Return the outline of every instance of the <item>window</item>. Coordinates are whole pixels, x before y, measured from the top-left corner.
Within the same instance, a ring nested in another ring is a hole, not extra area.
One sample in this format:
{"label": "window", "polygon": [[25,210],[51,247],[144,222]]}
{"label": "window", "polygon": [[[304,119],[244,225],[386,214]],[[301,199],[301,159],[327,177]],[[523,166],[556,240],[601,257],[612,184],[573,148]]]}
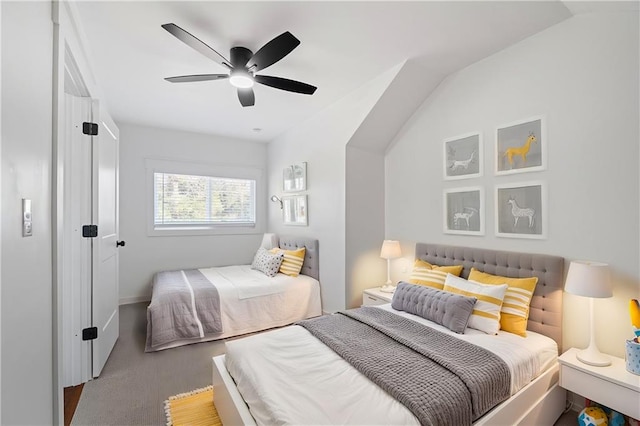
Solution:
{"label": "window", "polygon": [[153,176],[154,186],[154,228],[177,228],[198,229],[225,226],[256,226],[256,179],[247,179],[154,172]]}

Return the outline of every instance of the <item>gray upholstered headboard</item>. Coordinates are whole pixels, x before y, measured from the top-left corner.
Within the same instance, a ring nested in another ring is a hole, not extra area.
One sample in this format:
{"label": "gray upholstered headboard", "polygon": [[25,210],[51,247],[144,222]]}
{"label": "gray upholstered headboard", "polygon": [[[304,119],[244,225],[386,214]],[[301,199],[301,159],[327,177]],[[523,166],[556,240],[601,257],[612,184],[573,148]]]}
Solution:
{"label": "gray upholstered headboard", "polygon": [[294,250],[298,248],[305,247],[305,256],[301,274],[309,276],[319,281],[319,244],[317,239],[303,237],[287,236],[279,236],[279,247],[288,250]]}
{"label": "gray upholstered headboard", "polygon": [[424,243],[416,243],[415,257],[437,265],[445,265],[462,264],[464,268],[461,275],[466,279],[472,267],[487,273],[504,276],[521,278],[535,276],[539,278],[530,307],[530,312],[527,329],[548,336],[557,342],[559,351],[562,351],[562,306],[564,271],[564,258],[551,255],[523,253]]}

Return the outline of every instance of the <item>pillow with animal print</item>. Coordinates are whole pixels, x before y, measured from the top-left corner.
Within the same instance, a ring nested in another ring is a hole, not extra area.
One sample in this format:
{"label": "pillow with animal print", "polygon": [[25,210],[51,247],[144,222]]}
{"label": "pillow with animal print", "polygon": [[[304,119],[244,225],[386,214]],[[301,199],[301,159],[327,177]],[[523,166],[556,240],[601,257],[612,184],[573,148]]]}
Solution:
{"label": "pillow with animal print", "polygon": [[259,271],[270,277],[274,277],[278,272],[284,258],[284,255],[280,253],[272,253],[261,246],[256,253],[256,254],[251,265],[251,268]]}

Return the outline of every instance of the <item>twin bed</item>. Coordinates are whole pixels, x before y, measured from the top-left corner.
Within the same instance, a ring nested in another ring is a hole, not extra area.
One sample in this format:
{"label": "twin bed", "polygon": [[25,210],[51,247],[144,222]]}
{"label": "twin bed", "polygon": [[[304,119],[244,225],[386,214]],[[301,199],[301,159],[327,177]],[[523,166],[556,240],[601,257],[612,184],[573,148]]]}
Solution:
{"label": "twin bed", "polygon": [[190,270],[166,271],[157,273],[154,278],[152,300],[147,309],[147,337],[145,351],[152,352],[195,343],[226,338],[291,324],[296,321],[321,315],[321,305],[319,281],[318,240],[314,239],[282,236],[278,246],[284,250],[294,250],[305,247],[305,255],[300,275],[294,277],[280,273],[270,277],[248,265],[240,265]]}
{"label": "twin bed", "polygon": [[226,343],[226,354],[213,358],[214,402],[225,426],[237,424],[385,424],[482,425],[553,424],[565,408],[566,392],[558,386],[558,353],[561,347],[562,286],[564,273],[564,261],[562,257],[418,243],[415,257],[435,265],[463,265],[462,277],[467,278],[472,268],[494,275],[522,278],[537,277],[538,281],[530,305],[526,337],[503,331],[491,335],[467,327],[464,334],[453,333],[444,323],[438,324],[416,314],[409,291],[430,292],[410,285],[399,286],[391,305],[364,307],[297,323],[290,326]]}

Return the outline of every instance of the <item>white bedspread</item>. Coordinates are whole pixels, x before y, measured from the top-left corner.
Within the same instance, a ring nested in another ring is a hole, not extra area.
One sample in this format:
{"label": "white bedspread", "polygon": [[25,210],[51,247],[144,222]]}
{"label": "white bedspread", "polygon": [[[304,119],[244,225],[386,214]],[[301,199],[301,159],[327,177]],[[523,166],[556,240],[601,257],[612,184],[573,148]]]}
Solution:
{"label": "white bedspread", "polygon": [[[205,268],[200,270],[207,279],[217,287],[219,292],[225,292],[225,296],[232,297],[231,288],[235,289],[235,296],[239,299],[244,299],[286,292],[290,288],[292,281],[292,277],[282,274],[277,274],[273,277],[269,277],[263,273],[257,270],[251,269],[250,265],[234,265],[232,266]],[[300,275],[293,280],[304,284],[307,282],[316,281],[311,278],[303,275]]]}
{"label": "white bedspread", "polygon": [[203,268],[198,270],[216,286],[220,299],[221,318],[223,333],[207,336],[200,339],[180,340],[153,349],[161,350],[201,341],[215,340],[287,325],[303,319],[314,317],[322,314],[319,282],[314,278],[304,275],[293,277],[279,273],[273,277],[269,277],[258,271],[251,269],[249,265],[235,265],[223,267]]}
{"label": "white bedspread", "polygon": [[[417,420],[407,408],[390,396],[300,326],[291,326],[226,343],[226,366],[257,423],[265,425],[284,424],[338,424],[403,425],[418,424]],[[468,328],[464,335],[455,334],[445,328],[413,315],[393,310],[390,305],[381,305],[380,308],[394,312],[488,349],[500,356],[510,368],[512,377],[511,389],[512,395],[557,361],[557,345],[553,340],[537,333],[529,332],[527,339],[509,333],[501,332],[495,337]]]}

